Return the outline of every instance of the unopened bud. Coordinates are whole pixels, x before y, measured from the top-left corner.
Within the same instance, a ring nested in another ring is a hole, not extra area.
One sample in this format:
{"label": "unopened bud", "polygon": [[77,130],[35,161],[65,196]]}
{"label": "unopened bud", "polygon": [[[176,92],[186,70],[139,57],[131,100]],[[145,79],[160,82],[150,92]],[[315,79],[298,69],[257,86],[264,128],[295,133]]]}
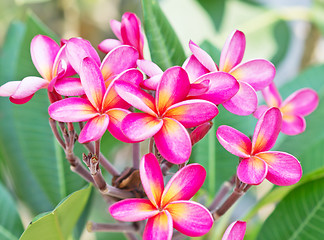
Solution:
{"label": "unopened bud", "polygon": [[210,121],[205,123],[201,125],[200,125],[193,130],[190,135],[192,144],[193,145],[200,141],[201,139],[205,137],[208,132],[212,127],[213,125],[212,121]]}

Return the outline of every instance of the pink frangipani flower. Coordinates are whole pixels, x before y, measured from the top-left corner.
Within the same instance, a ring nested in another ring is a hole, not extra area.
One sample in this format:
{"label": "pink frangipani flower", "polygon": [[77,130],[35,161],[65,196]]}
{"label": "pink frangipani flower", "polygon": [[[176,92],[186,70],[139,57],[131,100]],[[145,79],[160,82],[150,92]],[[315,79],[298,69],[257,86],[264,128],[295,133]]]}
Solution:
{"label": "pink frangipani flower", "polygon": [[141,30],[141,23],[138,17],[133,13],[127,12],[123,14],[121,22],[115,20],[111,20],[110,24],[112,30],[116,36],[120,40],[112,39],[106,39],[98,45],[99,50],[105,53],[108,53],[114,48],[121,45],[128,45],[132,46],[137,49],[140,59],[143,59],[144,36]]}
{"label": "pink frangipani flower", "polygon": [[224,234],[222,238],[222,240],[243,240],[246,230],[246,222],[242,221],[236,221],[229,225]]}
{"label": "pink frangipani flower", "polygon": [[265,178],[274,184],[284,186],[295,184],[299,181],[302,175],[302,170],[299,161],[293,156],[285,152],[273,151],[269,151],[274,145],[281,129],[282,120],[281,111],[277,108],[273,107],[266,111],[259,119],[255,128],[252,141],[245,135],[234,128],[224,125],[219,127],[216,134],[220,143],[226,150],[240,158],[240,162],[237,171],[237,176],[242,182],[253,185],[259,185]]}
{"label": "pink frangipani flower", "polygon": [[23,104],[29,101],[33,96],[36,91],[43,88],[47,88],[51,92],[56,81],[61,78],[75,74],[75,72],[67,61],[65,53],[65,44],[61,47],[53,40],[47,36],[41,35],[37,35],[32,39],[30,48],[32,60],[38,72],[40,73],[41,77],[30,76],[25,78],[21,81],[12,81],[5,84],[0,87],[0,96],[10,96],[10,101],[16,104]]}
{"label": "pink frangipani flower", "polygon": [[[86,95],[87,99],[83,98],[69,98],[58,101],[49,106],[49,115],[55,120],[63,122],[75,122],[88,121],[80,133],[79,138],[79,142],[83,143],[100,139],[107,129],[107,128],[113,136],[122,141],[129,142],[129,141],[120,130],[120,124],[122,119],[131,112],[123,108],[127,108],[130,106],[120,98],[114,89],[112,82],[106,90],[103,76],[96,62],[91,57],[87,57],[83,60],[79,69],[80,79]],[[132,81],[136,84],[143,80],[143,75],[138,69],[130,69],[118,75],[117,79],[128,79],[128,81]]]}
{"label": "pink frangipani flower", "polygon": [[239,82],[239,89],[235,95],[227,101],[222,104],[229,111],[238,115],[248,115],[254,112],[257,107],[257,98],[256,91],[263,89],[271,83],[275,75],[275,67],[269,61],[262,59],[255,59],[241,64],[243,57],[246,43],[244,34],[240,31],[236,30],[230,36],[225,43],[221,53],[219,69],[215,64],[211,57],[203,50],[201,48],[191,41],[189,46],[194,56],[208,71],[213,72],[217,71],[229,73]]}
{"label": "pink frangipani flower", "polygon": [[133,222],[148,219],[143,235],[143,240],[170,240],[172,237],[173,227],[180,232],[186,235],[194,237],[201,236],[207,233],[211,228],[213,224],[213,219],[211,213],[202,205],[193,201],[189,201],[202,186],[206,176],[206,171],[200,164],[191,164],[186,166],[180,170],[173,176],[164,188],[163,176],[158,161],[154,155],[149,153],[142,158],[140,166],[140,176],[144,190],[147,195],[148,199],[129,199],[123,200],[112,205],[109,209],[112,216],[119,221],[126,221]]}
{"label": "pink frangipani flower", "polygon": [[282,114],[283,120],[281,131],[285,134],[290,135],[296,135],[301,133],[305,131],[306,127],[306,122],[303,116],[306,116],[313,112],[316,108],[318,106],[319,100],[317,93],[313,90],[308,88],[301,89],[295,92],[289,96],[283,103],[281,97],[274,83],[265,88],[262,92],[267,105],[259,106],[255,113],[253,115],[258,119],[262,114],[265,111],[270,107],[275,107],[279,108]]}
{"label": "pink frangipani flower", "polygon": [[157,89],[155,99],[149,94],[133,85],[125,82],[115,81],[115,88],[119,95],[127,102],[145,113],[132,113],[126,116],[122,123],[122,131],[131,141],[142,141],[154,136],[154,140],[157,148],[163,157],[172,163],[179,164],[183,163],[189,159],[192,146],[189,134],[186,129],[197,126],[214,118],[218,113],[218,109],[213,103],[203,100],[184,100],[190,89],[190,83],[187,73],[180,67],[173,67],[166,70],[162,76]]}

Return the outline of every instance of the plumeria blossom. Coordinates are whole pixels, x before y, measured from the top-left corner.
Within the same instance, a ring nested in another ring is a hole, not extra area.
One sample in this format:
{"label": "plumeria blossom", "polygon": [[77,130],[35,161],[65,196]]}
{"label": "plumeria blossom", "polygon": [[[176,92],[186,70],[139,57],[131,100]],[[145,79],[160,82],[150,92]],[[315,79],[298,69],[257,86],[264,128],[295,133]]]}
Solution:
{"label": "plumeria blossom", "polygon": [[[187,73],[189,77],[190,85],[190,90],[187,96],[188,99],[203,99],[211,102],[217,105],[223,103],[227,101],[235,95],[239,89],[239,83],[234,77],[227,73],[221,72],[211,72],[202,65],[193,54],[185,61],[182,67]],[[151,90],[156,90],[159,83],[161,79],[163,72],[156,64],[150,61],[146,60],[138,60],[137,63],[138,66],[149,78],[143,81],[141,85],[143,88]],[[214,63],[214,71],[217,67]]]}
{"label": "plumeria blossom", "polygon": [[[75,122],[88,121],[80,133],[79,138],[79,142],[83,143],[100,139],[107,129],[107,128],[114,137],[122,141],[128,142],[129,141],[120,130],[120,124],[122,119],[131,112],[124,109],[130,107],[117,94],[113,87],[113,83],[106,89],[103,76],[97,64],[93,58],[87,57],[83,59],[83,60],[79,70],[80,79],[86,95],[87,99],[74,97],[61,100],[54,103],[49,107],[49,115],[55,120],[63,122]],[[117,76],[120,81],[133,81],[133,84],[138,86],[139,82],[143,80],[143,75],[138,69],[129,69]]]}
{"label": "plumeria blossom", "polygon": [[290,135],[296,135],[301,133],[305,131],[306,127],[306,122],[304,116],[306,116],[313,112],[316,108],[318,106],[319,100],[317,93],[313,90],[308,88],[301,89],[297,91],[292,94],[283,102],[282,99],[274,83],[265,88],[262,92],[267,105],[259,106],[257,110],[254,114],[255,118],[259,118],[265,110],[266,111],[269,107],[275,107],[279,108],[282,114],[283,120],[281,131],[285,134]]}
{"label": "plumeria blossom", "polygon": [[236,221],[229,225],[224,234],[222,238],[222,240],[243,240],[246,230],[246,222],[242,221]]}
{"label": "plumeria blossom", "polygon": [[159,240],[167,240],[172,238],[173,228],[186,235],[194,237],[201,236],[207,233],[211,228],[213,224],[213,218],[209,211],[202,205],[193,201],[189,201],[202,186],[206,176],[206,171],[200,164],[191,164],[186,166],[177,172],[164,187],[163,176],[158,161],[154,155],[149,153],[142,158],[140,166],[140,176],[144,190],[149,199],[129,199],[123,200],[112,205],[109,209],[112,216],[119,221],[126,221],[133,222],[148,219],[143,235],[143,240],[148,240],[152,239]]}
{"label": "plumeria blossom", "polygon": [[155,99],[148,93],[127,82],[115,81],[115,88],[119,95],[127,102],[144,113],[132,113],[126,116],[121,125],[123,133],[132,141],[141,141],[153,137],[157,148],[163,157],[172,163],[179,164],[183,163],[189,159],[192,147],[191,140],[186,128],[194,127],[211,120],[218,114],[218,109],[213,103],[203,100],[185,100],[186,97],[190,90],[190,84],[188,76],[184,69],[180,67],[173,67],[166,70],[163,74],[157,88]]}
{"label": "plumeria blossom", "polygon": [[65,77],[75,74],[75,72],[68,62],[66,58],[65,50],[66,44],[65,46],[64,42],[61,48],[55,41],[48,37],[43,35],[37,35],[32,39],[30,48],[32,60],[35,66],[41,77],[30,76],[25,78],[21,81],[12,81],[5,84],[0,87],[0,96],[9,96],[11,102],[18,104],[23,104],[29,101],[33,97],[34,93],[40,89],[44,88],[48,88],[49,91],[52,91],[56,81]]}
{"label": "plumeria blossom", "polygon": [[235,155],[240,157],[240,162],[237,171],[237,175],[240,180],[248,184],[255,185],[260,184],[265,178],[274,184],[283,186],[295,184],[302,177],[302,170],[299,161],[293,156],[285,152],[273,151],[268,151],[273,147],[281,129],[282,120],[281,111],[277,108],[273,107],[268,110],[261,116],[256,125],[253,136],[252,141],[245,135],[234,128],[224,125],[219,127],[216,134],[219,141],[226,150]]}
{"label": "plumeria blossom", "polygon": [[105,53],[109,53],[111,50],[117,46],[124,45],[128,45],[132,46],[136,48],[139,54],[139,59],[143,59],[144,36],[141,30],[141,23],[138,17],[133,13],[127,12],[123,14],[121,22],[115,20],[111,20],[110,24],[111,28],[115,35],[119,40],[113,39],[106,39],[98,45],[99,50]]}
{"label": "plumeria blossom", "polygon": [[242,63],[241,62],[243,58],[246,43],[245,36],[241,31],[235,30],[226,41],[221,53],[219,67],[217,67],[211,57],[197,45],[191,41],[189,45],[190,49],[195,57],[205,68],[200,67],[201,71],[205,71],[206,69],[211,72],[219,71],[231,74],[239,83],[239,89],[235,95],[227,101],[222,104],[229,111],[238,115],[248,115],[254,112],[257,107],[257,98],[256,91],[263,89],[271,83],[275,75],[275,67],[269,61],[262,59],[257,59]]}

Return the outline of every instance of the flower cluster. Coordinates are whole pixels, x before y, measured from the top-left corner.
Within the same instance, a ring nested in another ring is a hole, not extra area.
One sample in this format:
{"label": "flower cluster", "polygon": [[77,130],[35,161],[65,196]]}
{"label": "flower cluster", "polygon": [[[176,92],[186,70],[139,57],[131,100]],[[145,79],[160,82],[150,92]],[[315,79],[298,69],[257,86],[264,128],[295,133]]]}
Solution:
{"label": "flower cluster", "polygon": [[[273,147],[280,132],[291,135],[300,134],[306,127],[304,116],[309,114],[317,108],[318,98],[316,92],[310,89],[299,90],[283,102],[274,84],[275,68],[268,60],[256,59],[242,63],[245,47],[245,35],[240,31],[236,30],[229,36],[222,50],[218,66],[206,51],[190,40],[189,47],[192,53],[181,66],[173,66],[163,72],[157,64],[143,57],[144,36],[141,30],[141,22],[134,13],[124,13],[121,23],[115,20],[111,21],[111,28],[119,40],[109,39],[105,40],[97,47],[107,55],[101,60],[96,50],[88,41],[81,38],[62,40],[60,45],[48,37],[40,35],[34,37],[31,43],[31,52],[32,60],[41,77],[27,77],[20,81],[9,82],[0,87],[0,96],[9,96],[12,103],[23,104],[29,101],[37,90],[46,87],[51,104],[48,110],[50,117],[58,122],[88,122],[81,129],[78,139],[80,143],[98,142],[107,130],[118,140],[129,143],[138,143],[150,138],[150,152],[142,158],[139,171],[142,185],[148,199],[133,198],[120,201],[111,206],[109,211],[114,218],[121,221],[140,221],[148,219],[143,235],[145,239],[171,239],[173,227],[180,232],[189,236],[200,236],[206,234],[213,225],[213,218],[209,210],[200,204],[190,201],[203,184],[206,173],[203,167],[198,164],[186,164],[190,157],[193,144],[203,138],[211,127],[211,120],[219,114],[218,106],[221,104],[230,112],[237,115],[247,115],[252,114],[259,119],[255,128],[252,141],[244,134],[229,126],[220,126],[217,131],[217,137],[222,146],[231,153],[239,157],[237,172],[237,178],[248,186],[260,184],[265,178],[277,185],[290,185],[298,182],[302,174],[301,165],[295,157],[287,153],[269,150]],[[172,164],[178,164],[182,167],[164,187],[161,165],[165,160]],[[222,239],[244,239],[245,223],[237,222],[232,224]],[[257,92],[261,90],[267,105],[258,106]]]}

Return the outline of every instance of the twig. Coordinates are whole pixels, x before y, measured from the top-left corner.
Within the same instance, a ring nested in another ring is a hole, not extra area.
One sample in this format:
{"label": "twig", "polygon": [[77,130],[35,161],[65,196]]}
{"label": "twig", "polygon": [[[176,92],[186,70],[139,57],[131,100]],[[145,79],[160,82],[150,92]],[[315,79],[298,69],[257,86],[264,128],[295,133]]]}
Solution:
{"label": "twig", "polygon": [[[100,164],[113,176],[119,176],[120,174],[117,170],[105,157],[102,153],[99,154],[100,158]],[[94,153],[95,149],[94,145],[90,142],[86,143],[84,143],[84,145],[90,152]]]}
{"label": "twig", "polygon": [[133,146],[133,168],[135,169],[139,169],[140,155],[140,143],[134,143],[132,144]]}
{"label": "twig", "polygon": [[135,232],[138,230],[135,224],[122,223],[116,224],[106,224],[102,223],[88,222],[87,225],[87,230],[90,232]]}

